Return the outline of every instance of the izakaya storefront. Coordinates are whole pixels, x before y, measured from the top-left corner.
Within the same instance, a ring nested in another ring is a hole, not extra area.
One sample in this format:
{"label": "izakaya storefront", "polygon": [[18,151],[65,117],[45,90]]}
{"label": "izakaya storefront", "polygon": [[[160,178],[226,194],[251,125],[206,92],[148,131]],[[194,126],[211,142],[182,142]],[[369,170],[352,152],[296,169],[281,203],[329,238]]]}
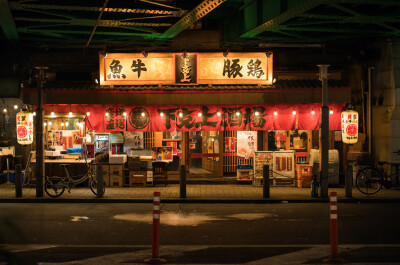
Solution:
{"label": "izakaya storefront", "polygon": [[[106,58],[100,57],[100,90],[105,86],[117,90],[122,87],[158,84],[158,88],[170,85],[181,85],[190,84],[192,90],[169,93],[154,89],[143,89],[139,94],[134,92],[109,94],[109,105],[103,93],[101,100],[102,104],[74,104],[70,101],[65,104],[48,104],[44,106],[47,124],[46,131],[63,130],[69,119],[67,114],[71,112],[85,122],[85,135],[96,133],[110,133],[124,139],[113,144],[111,149],[113,153],[139,154],[150,154],[155,147],[171,147],[173,157],[179,157],[180,163],[189,166],[190,177],[203,176],[235,176],[239,180],[250,180],[239,177],[242,168],[246,169],[246,165],[254,166],[256,155],[272,156],[281,152],[284,159],[275,159],[275,169],[279,171],[291,171],[293,178],[296,161],[307,162],[310,149],[319,149],[318,132],[321,117],[320,112],[321,104],[309,101],[304,93],[298,93],[298,103],[272,102],[266,98],[266,91],[272,87],[272,54],[260,53],[232,53],[225,57],[221,54],[213,53],[197,53],[193,54],[116,54],[108,54]],[[341,131],[341,119],[340,114],[346,104],[344,100],[336,103],[329,103],[330,114],[329,121],[330,138],[335,138],[335,131]],[[238,85],[237,91],[230,92],[216,89],[211,92],[196,91],[196,85],[203,88],[207,84],[209,89],[225,83],[231,86]],[[50,112],[66,114],[49,128]],[[256,89],[240,91],[243,84],[248,84]],[[216,95],[221,102],[232,104],[206,104],[215,101]],[[135,96],[144,99],[143,104],[139,104]],[[264,97],[263,104],[251,104],[260,101],[260,97]],[[122,104],[117,104],[114,96],[118,96]],[[127,98],[132,99],[133,104],[127,104]]]}

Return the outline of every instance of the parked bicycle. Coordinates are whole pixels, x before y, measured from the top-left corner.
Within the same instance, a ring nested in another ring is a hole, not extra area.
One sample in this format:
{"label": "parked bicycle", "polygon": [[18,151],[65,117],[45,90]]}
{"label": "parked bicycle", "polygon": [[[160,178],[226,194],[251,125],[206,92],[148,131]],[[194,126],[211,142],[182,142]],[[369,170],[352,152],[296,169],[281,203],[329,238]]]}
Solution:
{"label": "parked bicycle", "polygon": [[[379,161],[377,166],[370,166],[359,170],[356,177],[356,186],[359,191],[364,194],[368,195],[372,195],[378,192],[383,186],[388,189],[392,188],[391,187],[391,179],[400,177],[397,171],[393,174],[389,175],[385,172],[383,166],[391,163]],[[393,152],[400,156],[400,150]]]}
{"label": "parked bicycle", "polygon": [[[45,191],[48,196],[55,198],[61,196],[64,192],[66,188],[68,188],[68,192],[77,185],[89,180],[89,186],[91,191],[97,196],[97,180],[92,169],[88,163],[86,155],[84,155],[86,164],[86,169],[87,169],[85,174],[79,175],[72,177],[69,175],[68,168],[69,164],[60,164],[61,168],[64,170],[65,174],[64,178],[56,176],[49,177],[45,182]],[[103,183],[103,195],[105,191],[105,183]]]}

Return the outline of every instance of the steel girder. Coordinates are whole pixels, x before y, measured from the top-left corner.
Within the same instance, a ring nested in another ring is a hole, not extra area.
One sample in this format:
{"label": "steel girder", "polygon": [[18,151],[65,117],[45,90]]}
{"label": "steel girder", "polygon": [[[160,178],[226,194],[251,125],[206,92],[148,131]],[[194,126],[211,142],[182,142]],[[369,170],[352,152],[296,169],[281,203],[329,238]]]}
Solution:
{"label": "steel girder", "polygon": [[12,40],[18,40],[19,38],[18,32],[12,16],[11,11],[9,7],[8,2],[7,0],[0,0],[0,24],[3,31],[7,39]]}
{"label": "steel girder", "polygon": [[[101,12],[102,8],[100,7],[93,7],[75,6],[53,5],[33,4],[29,4],[17,2],[9,2],[10,9],[15,10],[28,10],[32,11],[37,9],[44,10],[59,10],[80,11],[97,12]],[[142,9],[120,8],[108,8],[110,7],[104,9],[104,12],[125,13],[143,14],[160,15],[167,15],[173,17],[181,17],[188,11],[184,10],[173,11],[167,10],[154,10]]]}
{"label": "steel girder", "polygon": [[174,37],[198,20],[206,15],[227,0],[205,0],[199,5],[188,13],[172,26],[161,35],[158,37],[161,39],[169,39]]}

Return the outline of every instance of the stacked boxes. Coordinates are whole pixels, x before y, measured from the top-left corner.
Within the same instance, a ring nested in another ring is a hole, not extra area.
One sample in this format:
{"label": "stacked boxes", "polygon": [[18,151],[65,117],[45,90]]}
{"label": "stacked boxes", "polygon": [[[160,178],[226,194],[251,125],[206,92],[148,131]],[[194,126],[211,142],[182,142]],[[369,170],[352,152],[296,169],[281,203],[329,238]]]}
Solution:
{"label": "stacked boxes", "polygon": [[[103,179],[105,183],[106,187],[110,186],[109,169],[109,165],[105,164],[103,165],[101,165],[103,174]],[[100,165],[91,165],[92,167],[93,172],[93,176],[96,178],[97,167]]]}
{"label": "stacked boxes", "polygon": [[109,174],[110,182],[109,182],[111,187],[122,187],[123,185],[123,165],[117,164],[119,165],[109,165]]}
{"label": "stacked boxes", "polygon": [[310,188],[311,186],[312,175],[313,171],[312,168],[314,168],[310,165],[301,164],[297,164],[296,167],[296,186],[300,188]]}

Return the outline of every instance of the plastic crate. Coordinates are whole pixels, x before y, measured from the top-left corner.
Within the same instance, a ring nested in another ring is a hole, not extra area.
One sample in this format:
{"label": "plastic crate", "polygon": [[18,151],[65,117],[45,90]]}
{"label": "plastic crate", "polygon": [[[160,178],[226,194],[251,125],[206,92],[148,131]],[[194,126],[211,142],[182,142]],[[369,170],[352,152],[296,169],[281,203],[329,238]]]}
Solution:
{"label": "plastic crate", "polygon": [[296,167],[296,175],[298,179],[309,177],[311,177],[313,172],[313,166],[309,165],[301,164],[297,164]]}

